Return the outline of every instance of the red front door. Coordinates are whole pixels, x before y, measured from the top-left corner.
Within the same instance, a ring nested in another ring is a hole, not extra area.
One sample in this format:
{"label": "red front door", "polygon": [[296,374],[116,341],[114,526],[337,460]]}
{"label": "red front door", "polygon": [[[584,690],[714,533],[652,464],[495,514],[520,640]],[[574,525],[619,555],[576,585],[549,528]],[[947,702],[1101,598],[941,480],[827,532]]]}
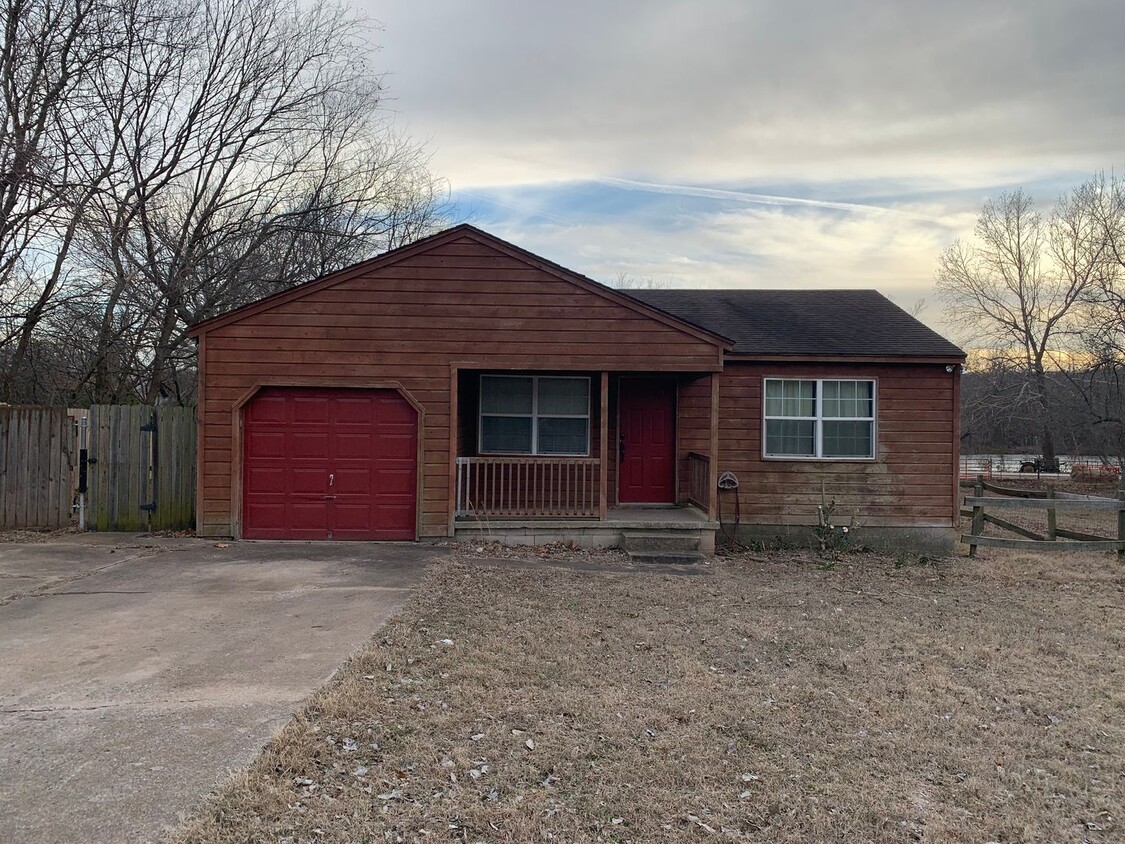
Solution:
{"label": "red front door", "polygon": [[619,454],[620,458],[619,501],[623,503],[650,503],[669,504],[675,502],[675,383],[667,380],[633,378],[621,379],[619,391]]}
{"label": "red front door", "polygon": [[401,540],[415,538],[417,443],[417,413],[397,391],[267,387],[257,394],[244,411],[244,537],[250,539],[307,539]]}

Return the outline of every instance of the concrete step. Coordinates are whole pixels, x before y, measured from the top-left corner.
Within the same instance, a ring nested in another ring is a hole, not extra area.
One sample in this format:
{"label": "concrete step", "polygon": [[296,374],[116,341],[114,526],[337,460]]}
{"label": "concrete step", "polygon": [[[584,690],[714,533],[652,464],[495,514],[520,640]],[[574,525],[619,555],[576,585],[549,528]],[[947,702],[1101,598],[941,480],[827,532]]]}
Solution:
{"label": "concrete step", "polygon": [[622,531],[621,546],[623,550],[642,552],[649,551],[672,552],[698,552],[701,547],[700,529],[694,527],[680,530],[632,530],[626,529]]}
{"label": "concrete step", "polygon": [[697,551],[641,551],[627,550],[631,562],[641,564],[689,565],[705,563],[708,559]]}

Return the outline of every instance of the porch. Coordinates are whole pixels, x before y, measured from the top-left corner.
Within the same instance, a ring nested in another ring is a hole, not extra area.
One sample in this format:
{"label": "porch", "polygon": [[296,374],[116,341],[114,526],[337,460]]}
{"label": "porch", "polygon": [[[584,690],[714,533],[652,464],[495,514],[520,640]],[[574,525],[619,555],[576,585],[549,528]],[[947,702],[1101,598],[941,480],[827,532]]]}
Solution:
{"label": "porch", "polygon": [[713,551],[716,471],[710,456],[717,450],[717,373],[529,372],[464,370],[457,374],[456,452],[453,456],[451,533],[460,538],[487,537],[515,544],[573,541],[589,547],[629,547],[631,538],[652,533],[639,544],[657,544],[662,537],[668,547]]}

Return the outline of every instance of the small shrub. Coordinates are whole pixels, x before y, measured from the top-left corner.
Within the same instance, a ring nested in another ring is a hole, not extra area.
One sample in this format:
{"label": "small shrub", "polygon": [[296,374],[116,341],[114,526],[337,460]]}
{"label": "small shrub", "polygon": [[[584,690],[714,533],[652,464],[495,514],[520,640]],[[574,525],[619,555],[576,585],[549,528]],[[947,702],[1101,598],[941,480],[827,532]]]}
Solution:
{"label": "small shrub", "polygon": [[819,554],[837,560],[842,554],[859,549],[861,545],[858,539],[858,526],[854,513],[846,524],[838,524],[835,516],[836,502],[833,500],[827,504],[823,503],[817,507],[818,524],[814,529]]}

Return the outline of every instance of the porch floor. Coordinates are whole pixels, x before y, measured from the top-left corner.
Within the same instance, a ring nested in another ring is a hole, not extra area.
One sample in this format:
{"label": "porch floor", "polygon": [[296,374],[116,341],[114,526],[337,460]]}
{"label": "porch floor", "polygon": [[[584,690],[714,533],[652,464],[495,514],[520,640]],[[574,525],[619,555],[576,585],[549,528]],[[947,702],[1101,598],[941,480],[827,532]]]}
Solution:
{"label": "porch floor", "polygon": [[639,506],[619,505],[608,509],[607,522],[618,523],[631,526],[636,523],[666,524],[690,524],[694,526],[703,526],[708,520],[705,513],[692,505],[678,506]]}
{"label": "porch floor", "polygon": [[496,527],[532,526],[537,527],[559,526],[597,528],[684,527],[696,528],[717,527],[707,519],[706,513],[691,505],[661,506],[638,506],[620,505],[609,508],[605,522],[594,518],[544,517],[507,517],[463,515],[456,518],[455,525],[462,526],[483,523]]}

